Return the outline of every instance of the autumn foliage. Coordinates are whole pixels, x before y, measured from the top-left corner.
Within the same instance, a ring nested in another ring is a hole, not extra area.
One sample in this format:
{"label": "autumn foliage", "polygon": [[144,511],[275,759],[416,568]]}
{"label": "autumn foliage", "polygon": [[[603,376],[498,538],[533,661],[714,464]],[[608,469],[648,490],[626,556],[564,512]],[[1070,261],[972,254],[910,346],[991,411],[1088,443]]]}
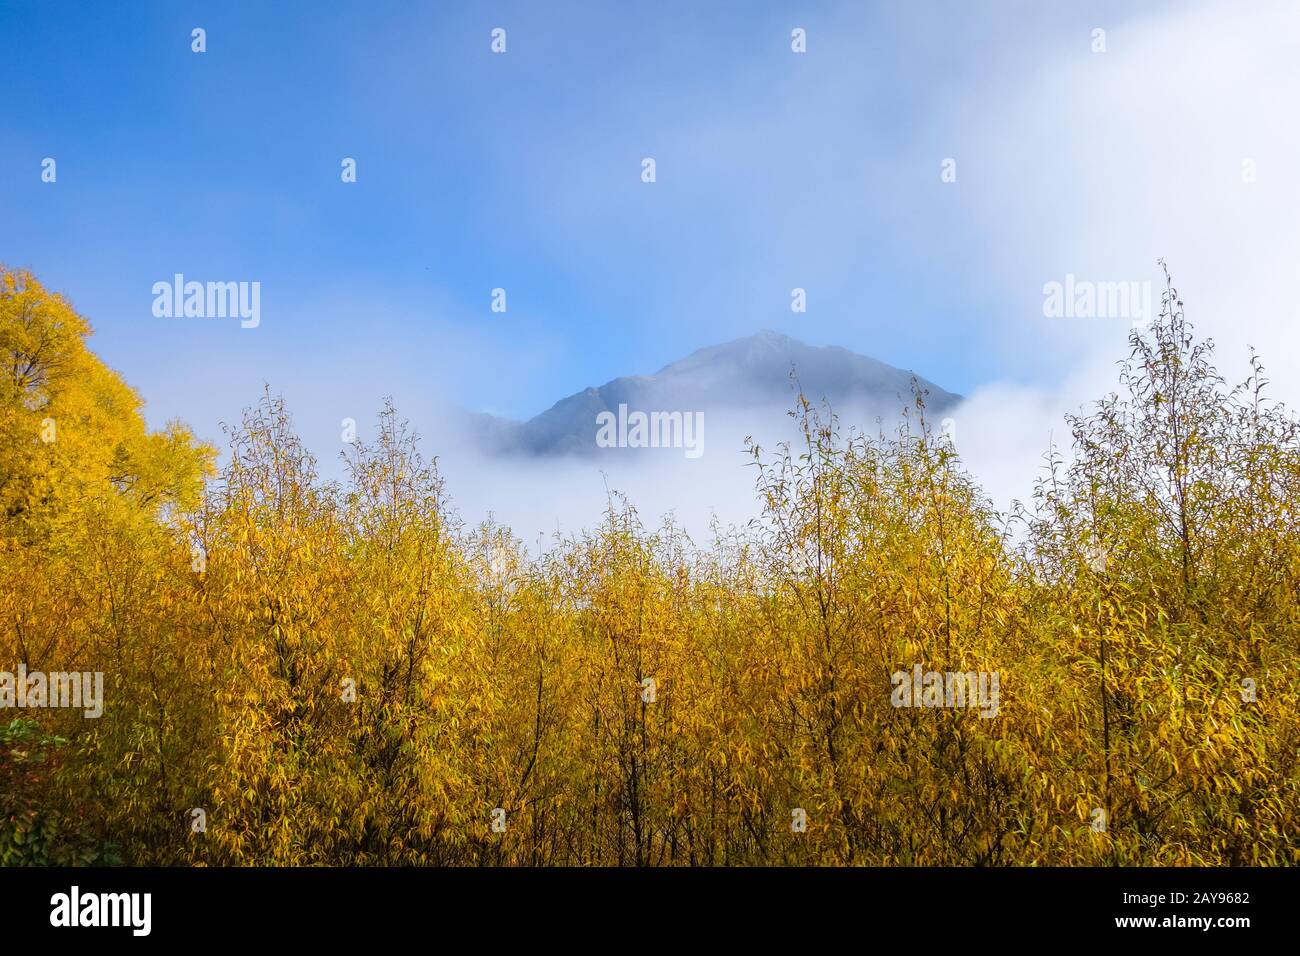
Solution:
{"label": "autumn foliage", "polygon": [[[799,399],[802,444],[753,452],[756,520],[695,543],[671,524],[649,530],[616,494],[598,528],[531,555],[504,527],[462,525],[417,441],[390,406],[380,415],[375,443],[350,447],[346,483],[323,482],[281,402],[269,394],[228,431],[224,465],[181,424],[150,433],[137,396],[86,348],[87,322],[27,272],[0,271],[0,670],[103,671],[104,716],[54,709],[0,711],[0,863],[627,865],[836,864],[971,865],[1300,864],[1300,429],[1284,408],[1268,401],[1258,362],[1243,386],[1230,388],[1211,365],[1211,345],[1194,339],[1172,287],[1159,322],[1133,338],[1117,391],[1072,421],[1073,448],[1049,451],[1035,499],[1011,515],[999,515],[925,416],[923,395],[895,434],[848,431],[826,410]],[[890,675],[920,664],[925,670],[1000,673],[999,713],[893,707]]]}

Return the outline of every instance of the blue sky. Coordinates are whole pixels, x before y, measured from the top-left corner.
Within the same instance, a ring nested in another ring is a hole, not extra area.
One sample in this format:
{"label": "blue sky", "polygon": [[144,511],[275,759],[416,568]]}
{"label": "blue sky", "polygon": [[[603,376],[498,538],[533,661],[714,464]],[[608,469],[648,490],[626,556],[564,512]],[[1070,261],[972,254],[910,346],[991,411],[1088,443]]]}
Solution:
{"label": "blue sky", "polygon": [[[697,348],[771,328],[815,344],[838,344],[909,369],[968,396],[995,390],[1000,417],[964,434],[1021,429],[1036,459],[1059,412],[1097,395],[1124,350],[1125,324],[1045,320],[1042,285],[1071,273],[1099,280],[1154,279],[1156,257],[1169,257],[1210,326],[1272,348],[1275,363],[1300,354],[1288,297],[1267,291],[1299,257],[1296,124],[1280,123],[1300,94],[1293,52],[1297,5],[1261,2],[1245,17],[1231,4],[1183,3],[444,3],[400,2],[72,4],[7,0],[0,10],[0,263],[31,268],[95,324],[94,349],[145,397],[152,423],[179,416],[211,439],[269,384],[285,395],[308,441],[336,450],[339,419],[371,420],[386,394],[420,427],[444,401],[523,418],[584,387],[657,368]],[[151,286],[180,272],[190,279],[262,283],[262,325],[154,317]],[[808,313],[790,312],[791,288],[807,288]],[[42,158],[58,160],[58,183],[40,182]],[[492,28],[507,29],[507,53],[489,52]],[[340,182],[342,158],[357,159],[358,183]],[[791,53],[791,28],[807,30],[808,53]],[[1242,185],[1242,157],[1259,162],[1259,180]],[[957,158],[958,182],[941,183],[940,163]],[[508,313],[489,310],[495,287],[507,289]],[[657,183],[640,181],[642,158],[657,160]],[[207,53],[191,52],[192,28],[207,30]],[[1090,50],[1095,28],[1106,29],[1107,53]],[[1008,425],[1007,408],[1033,413]]]}
{"label": "blue sky", "polygon": [[[10,95],[0,123],[0,260],[32,267],[95,322],[97,348],[152,404],[194,409],[179,390],[233,398],[229,384],[263,380],[288,387],[301,364],[367,394],[435,378],[467,405],[524,416],[585,385],[655,368],[700,346],[771,327],[813,342],[845,344],[966,391],[1000,370],[1001,356],[970,349],[930,350],[935,330],[978,337],[978,317],[999,303],[962,264],[969,223],[961,191],[938,183],[938,161],[963,150],[937,126],[946,97],[1025,46],[1085,49],[1090,12],[1047,17],[1006,3],[991,20],[950,5],[879,4],[366,4],[180,4],[70,5],[18,1],[0,11],[0,71]],[[262,282],[264,325],[256,332],[154,319],[148,288],[179,270],[194,279],[253,279]],[[511,311],[502,317],[487,309],[492,287],[506,288]],[[60,164],[57,184],[39,182],[39,160],[50,155]],[[809,288],[809,313],[790,313],[790,288]],[[808,29],[809,54],[790,53],[791,27]],[[340,183],[341,157],[358,159],[358,183]],[[489,53],[489,30],[507,29],[507,54]],[[639,181],[642,157],[657,159],[658,183]],[[190,52],[190,29],[206,28],[208,52]]]}

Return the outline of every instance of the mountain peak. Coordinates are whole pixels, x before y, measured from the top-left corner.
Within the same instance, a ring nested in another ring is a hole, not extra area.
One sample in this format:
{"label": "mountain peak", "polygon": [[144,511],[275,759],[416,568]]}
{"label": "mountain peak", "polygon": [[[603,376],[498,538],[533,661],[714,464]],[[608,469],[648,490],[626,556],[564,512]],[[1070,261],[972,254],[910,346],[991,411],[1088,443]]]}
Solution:
{"label": "mountain peak", "polygon": [[[597,415],[625,404],[631,411],[700,412],[771,418],[774,409],[788,409],[793,403],[792,370],[804,394],[814,401],[828,400],[833,407],[889,416],[911,403],[913,373],[837,346],[815,347],[768,328],[754,334],[698,350],[650,375],[625,376],[573,394],[526,422],[512,424],[496,436],[496,443],[504,450],[537,454],[594,452]],[[928,391],[927,404],[937,412],[956,403],[961,398],[916,375],[917,384]]]}

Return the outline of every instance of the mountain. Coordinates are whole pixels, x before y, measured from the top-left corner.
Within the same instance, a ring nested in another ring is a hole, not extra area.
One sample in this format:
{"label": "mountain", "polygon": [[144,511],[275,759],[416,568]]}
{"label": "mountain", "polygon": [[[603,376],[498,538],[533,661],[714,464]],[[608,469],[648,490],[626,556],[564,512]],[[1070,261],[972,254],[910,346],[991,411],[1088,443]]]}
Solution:
{"label": "mountain", "polygon": [[631,412],[695,412],[734,418],[749,413],[770,417],[773,410],[793,407],[794,396],[790,376],[793,369],[805,395],[816,402],[825,397],[834,409],[891,417],[911,402],[913,376],[927,393],[927,409],[937,413],[956,404],[962,398],[912,373],[840,347],[814,347],[779,333],[764,331],[752,336],[701,349],[649,376],[619,377],[597,388],[591,387],[565,398],[526,422],[516,422],[485,414],[472,415],[471,428],[485,446],[499,452],[533,455],[590,454],[598,451],[596,440],[598,415],[605,411],[617,415],[622,404]]}

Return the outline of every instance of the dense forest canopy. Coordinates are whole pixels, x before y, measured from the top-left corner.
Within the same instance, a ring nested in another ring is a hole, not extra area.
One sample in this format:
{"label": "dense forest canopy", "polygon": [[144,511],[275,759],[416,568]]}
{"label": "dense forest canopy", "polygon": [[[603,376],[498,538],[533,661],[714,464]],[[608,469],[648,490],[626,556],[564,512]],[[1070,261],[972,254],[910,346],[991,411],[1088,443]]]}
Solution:
{"label": "dense forest canopy", "polygon": [[[925,412],[924,394],[894,435],[862,433],[801,397],[802,444],[753,452],[756,520],[695,543],[673,525],[644,528],[632,504],[613,494],[601,525],[531,557],[505,527],[461,524],[413,434],[390,405],[381,412],[376,443],[350,447],[346,483],[322,482],[281,401],[269,394],[229,430],[225,466],[180,423],[149,432],[138,396],[86,348],[89,323],[27,271],[0,271],[0,673],[102,672],[103,715],[43,706],[0,709],[0,863],[696,865],[745,864],[1300,864],[1300,434],[1289,412],[1268,400],[1260,363],[1234,388],[1212,366],[1212,344],[1195,338],[1171,285],[1157,323],[1133,334],[1115,392],[1073,420],[1069,455],[1050,449],[1033,501],[998,515]],[[996,715],[961,706],[899,706],[897,674],[919,674],[997,675]]]}

